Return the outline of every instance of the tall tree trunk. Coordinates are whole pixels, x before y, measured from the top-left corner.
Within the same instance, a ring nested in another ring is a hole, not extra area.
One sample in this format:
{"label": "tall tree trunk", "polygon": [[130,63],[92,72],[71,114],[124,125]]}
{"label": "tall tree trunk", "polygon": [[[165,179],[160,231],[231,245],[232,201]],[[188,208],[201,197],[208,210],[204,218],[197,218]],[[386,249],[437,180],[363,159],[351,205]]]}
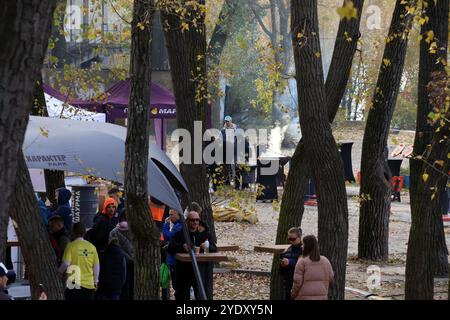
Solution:
{"label": "tall tree trunk", "polygon": [[[65,187],[65,178],[64,171],[48,170],[44,170],[44,176],[47,196],[55,208],[56,210],[57,204],[55,194],[55,190],[62,187]],[[44,93],[43,86],[42,74],[40,72],[38,79],[35,84],[33,96],[33,107],[30,115],[39,116],[48,117],[48,112]]]}
{"label": "tall tree trunk", "polygon": [[152,21],[154,10],[154,0],[135,0],[133,10],[132,33],[130,68],[131,72],[128,121],[127,131],[125,161],[125,188],[127,200],[125,204],[132,234],[135,251],[134,275],[134,299],[139,300],[156,300],[160,298],[159,270],[161,262],[159,236],[159,232],[153,220],[148,204],[147,182],[149,177],[147,173],[149,150],[149,118],[147,106],[150,105],[151,65]]}
{"label": "tall tree trunk", "polygon": [[416,7],[417,0],[397,0],[394,11],[386,45],[381,64],[375,91],[371,103],[371,108],[368,115],[363,142],[361,164],[361,182],[360,195],[362,200],[360,210],[358,252],[358,257],[362,259],[377,260],[388,260],[389,223],[389,218],[391,203],[391,173],[387,162],[388,158],[387,141],[391,122],[394,111],[405,60],[408,42],[408,37],[414,15],[408,13],[408,7]]}
{"label": "tall tree trunk", "polygon": [[[440,210],[434,210],[439,204],[433,203],[438,200],[441,190],[445,189],[447,182],[447,175],[449,168],[448,154],[450,151],[450,143],[448,137],[450,130],[450,124],[446,121],[435,134],[431,146],[427,148],[423,158],[427,163],[423,164],[422,169],[422,173],[427,175],[426,180],[422,174],[422,180],[416,189],[417,211],[413,217],[408,245],[405,286],[405,299],[410,300],[414,299],[427,300],[433,299],[434,293],[434,277],[436,252],[429,249],[436,245],[436,219],[442,219],[442,214]],[[446,106],[447,111],[445,115],[446,120],[450,117],[449,104],[447,101]],[[443,72],[446,84],[448,91],[448,75]]]}
{"label": "tall tree trunk", "polygon": [[5,262],[6,260],[6,254],[7,236],[9,217],[6,208],[2,208],[0,211],[0,261]]}
{"label": "tall tree trunk", "polygon": [[71,61],[70,57],[67,53],[67,46],[66,39],[64,34],[65,14],[68,1],[66,0],[57,0],[57,4],[54,15],[53,20],[52,31],[51,36],[54,42],[54,46],[50,54],[58,59],[57,64],[56,63],[57,68],[63,68],[64,64],[69,64]]}
{"label": "tall tree trunk", "polygon": [[[278,67],[281,62],[278,41],[279,28],[278,28],[276,16],[276,0],[270,0],[270,7],[271,27],[272,31],[270,39],[272,48],[274,51],[274,62],[276,66],[275,72],[281,72],[281,70],[278,70]],[[272,90],[271,114],[272,124],[276,121],[281,119],[280,115],[280,111],[277,105],[278,95],[278,85]]]}
{"label": "tall tree trunk", "polygon": [[55,197],[55,193],[56,189],[61,188],[66,186],[65,183],[65,176],[64,171],[50,170],[44,170],[44,176],[46,187],[46,193],[49,200],[52,204],[52,207],[57,207],[57,202]]}
{"label": "tall tree trunk", "polygon": [[[292,227],[301,225],[304,206],[304,196],[306,193],[308,177],[310,177],[309,162],[304,154],[305,148],[304,142],[301,140],[298,145],[292,158],[289,170],[289,174],[283,194],[277,230],[276,244],[286,244],[288,230]],[[280,272],[280,264],[279,255],[274,255],[272,266],[270,288],[270,300],[279,300],[284,299],[285,291]],[[298,184],[298,181],[304,181],[304,184]]]}
{"label": "tall tree trunk", "polygon": [[[202,136],[206,126],[207,96],[206,63],[205,58],[206,46],[204,14],[187,1],[181,1],[185,6],[187,13],[186,19],[181,18],[178,14],[170,10],[162,10],[162,16],[167,26],[165,32],[175,96],[177,107],[177,128],[185,129],[191,134],[191,149],[190,153],[192,162],[195,162],[194,151],[195,147],[194,134],[194,122],[199,120],[202,124]],[[180,168],[189,190],[190,199],[184,198],[183,203],[184,208],[191,201],[197,201],[203,209],[202,218],[209,226],[212,238],[216,241],[215,229],[210,200],[208,179],[205,165],[201,156],[201,163],[193,164],[181,163]],[[212,277],[212,266],[206,276],[209,280],[205,287],[207,298],[211,300],[213,296]],[[189,24],[189,29],[183,31],[180,27],[182,22]],[[193,25],[188,16],[197,18],[197,25]],[[197,0],[197,4],[203,5],[205,0]],[[198,146],[199,151],[203,150],[202,146]]]}
{"label": "tall tree trunk", "polygon": [[[340,21],[338,32],[330,68],[325,85],[325,95],[327,99],[333,97],[333,103],[327,101],[328,121],[332,123],[339,107],[343,95],[347,87],[348,77],[349,79],[354,54],[356,50],[358,40],[360,36],[359,27],[364,0],[355,0],[354,4],[358,12],[357,19],[347,20],[344,19]],[[301,225],[304,208],[304,197],[310,172],[309,161],[306,156],[306,150],[304,145],[301,141],[297,147],[293,156],[282,200],[277,231],[276,244],[286,243],[288,230],[292,227]],[[272,265],[271,292],[271,299],[281,299],[284,293],[281,288],[282,288],[279,275],[279,262],[275,258]],[[352,38],[352,41],[346,41],[345,33]],[[341,99],[335,98],[339,95],[334,92],[339,91]]]}
{"label": "tall tree trunk", "polygon": [[[419,76],[418,95],[418,105],[416,127],[416,134],[414,144],[414,155],[423,155],[427,147],[431,142],[437,126],[430,125],[428,121],[428,114],[434,111],[428,97],[427,86],[431,79],[431,73],[438,71],[445,71],[445,67],[443,63],[435,63],[441,59],[447,60],[448,34],[448,16],[449,0],[440,0],[436,4],[431,0],[426,11],[429,20],[421,27],[421,34],[426,36],[428,32],[433,31],[435,39],[440,49],[435,53],[430,53],[430,43],[422,40],[420,46]],[[430,248],[436,256],[432,259],[435,263],[435,275],[448,275],[448,252],[446,244],[442,218],[439,214],[434,214],[435,224],[433,228],[435,232],[431,233],[435,236],[435,243]],[[420,196],[421,175],[423,174],[423,162],[412,158],[410,161],[410,174],[411,178],[410,195],[412,222],[411,230],[419,230],[416,225],[418,216],[426,214],[425,212],[419,212],[420,202],[424,200]],[[438,212],[443,215],[446,207],[444,196],[446,191],[444,187],[439,193],[436,200],[431,203],[430,206],[434,212]],[[410,256],[414,256],[421,253],[413,252],[416,247],[412,246]],[[420,235],[411,235],[411,239],[416,239],[420,242]],[[414,265],[411,265],[411,272],[418,273],[414,269]]]}
{"label": "tall tree trunk", "polygon": [[[434,53],[429,52],[430,44],[423,40],[420,45],[419,77],[418,94],[418,106],[416,128],[416,133],[413,152],[414,156],[410,161],[411,187],[410,185],[411,213],[412,221],[408,244],[406,275],[406,286],[405,291],[407,299],[433,299],[433,275],[443,275],[448,274],[448,253],[443,226],[442,214],[446,213],[444,201],[448,201],[445,196],[446,188],[446,181],[441,181],[437,189],[435,198],[432,202],[429,191],[425,190],[423,184],[430,185],[430,181],[424,182],[422,178],[425,169],[422,161],[414,157],[424,155],[428,152],[428,145],[432,143],[438,125],[432,125],[428,123],[428,114],[433,111],[433,106],[430,102],[427,87],[431,80],[431,74],[438,71],[445,72],[445,67],[442,62],[436,63],[438,61],[447,61],[449,0],[441,0],[436,3],[430,2],[425,12],[429,19],[422,27],[421,34],[426,35],[429,31],[433,31],[438,50]],[[423,248],[426,248],[427,256],[422,253]]]}
{"label": "tall tree trunk", "polygon": [[[318,197],[319,230],[318,237],[321,253],[329,258],[335,272],[335,281],[330,287],[329,298],[334,299],[344,299],[348,238],[348,211],[344,175],[343,163],[333,136],[328,117],[328,112],[325,106],[325,89],[323,81],[323,73],[322,62],[320,58],[320,46],[316,0],[293,0],[291,5],[292,13],[292,28],[297,86],[299,101],[299,114],[305,147]],[[308,45],[304,45],[302,37],[298,38],[300,32],[308,41]]]}
{"label": "tall tree trunk", "polygon": [[26,165],[22,150],[20,149],[18,159],[18,166],[16,177],[14,190],[10,200],[11,205],[9,211],[12,219],[16,222],[17,226],[16,230],[29,277],[32,299],[38,299],[40,293],[39,288],[39,284],[43,284],[48,299],[53,300],[64,300],[64,290],[63,281],[57,272],[57,259],[49,240],[47,230],[43,221],[32,186],[31,180],[28,169]]}
{"label": "tall tree trunk", "polygon": [[290,63],[290,58],[292,55],[292,49],[290,33],[289,28],[289,1],[283,0],[277,0],[277,6],[279,14],[278,16],[279,20],[279,33],[280,37],[279,44],[281,52],[282,69],[280,73],[287,75]]}
{"label": "tall tree trunk", "polygon": [[0,6],[0,48],[0,108],[1,112],[0,119],[0,167],[0,202],[4,208],[9,208],[9,200],[16,180],[17,164],[19,160],[18,155],[23,143],[27,122],[27,117],[31,110],[31,104],[35,82],[40,73],[51,29],[51,22],[56,0],[19,0],[15,1],[7,1]]}
{"label": "tall tree trunk", "polygon": [[207,63],[208,73],[213,75],[212,83],[209,83],[209,92],[211,96],[212,115],[212,127],[220,126],[220,79],[219,66],[221,58],[228,36],[233,25],[233,18],[238,8],[238,0],[225,0],[218,18],[218,22],[215,27],[207,48]]}
{"label": "tall tree trunk", "polygon": [[221,11],[219,15],[218,22],[215,27],[208,45],[207,50],[207,59],[208,69],[210,66],[219,64],[221,56],[227,40],[236,10],[238,9],[238,0],[225,0],[222,7]]}

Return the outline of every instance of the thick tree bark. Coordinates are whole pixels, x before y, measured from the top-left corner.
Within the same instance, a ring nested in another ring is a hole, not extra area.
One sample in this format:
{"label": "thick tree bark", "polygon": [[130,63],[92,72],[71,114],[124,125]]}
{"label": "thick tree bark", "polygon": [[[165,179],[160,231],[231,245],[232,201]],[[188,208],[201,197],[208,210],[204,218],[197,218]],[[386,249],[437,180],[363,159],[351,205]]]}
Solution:
{"label": "thick tree bark", "polygon": [[[325,108],[325,90],[323,80],[323,73],[322,62],[319,55],[320,49],[317,9],[317,0],[293,0],[291,4],[292,16],[292,29],[298,95],[299,115],[305,147],[318,197],[319,227],[318,237],[321,253],[329,259],[335,272],[335,282],[330,286],[329,299],[344,299],[348,238],[348,213],[343,164],[329,123],[328,112]],[[297,36],[301,32],[305,38]],[[304,45],[305,40],[308,44]]]}
{"label": "thick tree bark", "polygon": [[[206,127],[207,93],[206,62],[204,58],[206,53],[206,44],[204,18],[204,13],[197,11],[189,1],[181,1],[187,10],[187,18],[184,22],[189,24],[189,29],[182,31],[180,27],[182,22],[178,14],[170,10],[162,11],[162,17],[166,27],[165,32],[175,96],[177,107],[177,128],[186,129],[191,135],[191,162],[195,162],[194,149],[203,150],[201,146],[194,147],[194,122],[199,120],[202,124],[202,136]],[[216,238],[209,193],[209,188],[206,167],[201,156],[201,164],[180,163],[180,170],[189,189],[189,199],[183,199],[183,207],[187,206],[191,200],[198,202],[203,209],[202,218],[210,227],[210,232],[214,242]],[[205,288],[208,300],[213,298],[212,279],[212,267],[207,278],[210,279]],[[188,16],[197,17],[197,26],[193,25]],[[198,0],[198,4],[204,4],[204,0]]]}
{"label": "thick tree bark", "polygon": [[397,98],[405,60],[408,42],[408,36],[412,23],[414,15],[408,13],[407,6],[416,6],[417,0],[404,1],[397,0],[395,7],[384,53],[379,72],[376,88],[371,103],[371,108],[368,115],[363,142],[361,164],[361,182],[360,195],[362,199],[360,210],[358,252],[358,258],[373,260],[388,260],[389,223],[391,188],[391,176],[389,167],[387,163],[387,141],[391,122]]}
{"label": "thick tree bark", "polygon": [[[427,163],[422,166],[422,173],[428,174],[428,179],[417,186],[416,194],[417,200],[422,199],[417,204],[417,214],[413,216],[414,222],[412,223],[408,245],[405,288],[405,299],[410,300],[416,299],[425,300],[429,300],[433,299],[434,293],[434,279],[435,263],[433,260],[436,256],[434,251],[429,249],[435,245],[436,240],[435,219],[442,219],[442,213],[438,210],[433,210],[436,206],[434,202],[439,195],[440,191],[445,188],[447,181],[447,176],[438,171],[447,173],[449,169],[447,156],[450,151],[450,144],[448,138],[450,127],[448,121],[434,136],[431,146],[425,154],[424,159],[435,168],[431,168]],[[444,160],[445,164],[443,167],[439,166],[434,161]],[[448,110],[445,115],[446,119],[450,119],[450,113]],[[432,188],[436,189],[436,198],[432,199],[434,191]],[[430,206],[430,200],[433,202]]]}
{"label": "thick tree bark", "polygon": [[[430,31],[434,32],[435,40],[440,48],[444,48],[443,50],[439,50],[435,53],[430,53],[430,43],[422,40],[420,46],[419,76],[418,95],[418,103],[416,127],[416,134],[414,144],[414,155],[423,155],[427,147],[431,142],[437,126],[430,125],[428,121],[428,114],[433,111],[433,107],[429,101],[427,89],[427,86],[431,79],[431,73],[445,70],[444,64],[435,62],[441,59],[447,60],[448,34],[448,16],[449,0],[440,0],[436,4],[431,0],[425,12],[429,18],[428,22],[423,25],[421,29],[421,34],[425,35]],[[429,248],[436,255],[432,260],[435,264],[435,275],[448,275],[448,252],[446,244],[442,217],[438,214],[433,214],[435,223],[433,227],[435,239],[434,245]],[[428,212],[419,212],[420,203],[425,200],[420,197],[420,186],[422,183],[421,176],[423,173],[423,165],[422,161],[411,158],[410,163],[410,175],[411,179],[410,194],[412,221],[411,230],[419,230],[416,226],[418,216],[428,214]],[[432,212],[437,212],[441,214],[446,214],[445,210],[446,206],[444,196],[447,191],[443,187],[437,197],[430,205]],[[414,235],[413,239],[420,241],[420,235]],[[410,256],[421,254],[418,252],[410,252]],[[414,265],[411,265],[411,273],[418,273],[413,269]],[[416,246],[411,246],[411,251],[415,250]]]}
{"label": "thick tree bark", "polygon": [[10,205],[9,200],[16,180],[17,164],[19,160],[18,154],[21,149],[24,138],[27,122],[27,117],[31,109],[31,104],[35,82],[40,73],[50,33],[52,17],[56,0],[19,0],[15,1],[6,1],[0,8],[0,43],[4,44],[0,48],[0,108],[1,112],[0,131],[0,167],[0,202],[5,209]]}
{"label": "thick tree bark", "polygon": [[7,237],[7,233],[9,218],[6,208],[2,208],[0,211],[0,260],[1,262],[5,262],[6,258],[6,251]]}
{"label": "thick tree bark", "polygon": [[44,170],[44,176],[46,187],[46,193],[49,200],[52,204],[53,207],[57,207],[57,202],[55,197],[55,193],[56,189],[60,188],[65,187],[65,176],[64,171],[48,170]]}
{"label": "thick tree bark", "polygon": [[130,93],[125,160],[125,190],[127,199],[126,204],[127,216],[133,237],[133,244],[135,249],[134,278],[134,300],[158,300],[160,296],[159,271],[161,262],[160,253],[159,232],[153,220],[148,204],[147,182],[149,178],[147,174],[149,142],[149,116],[147,107],[150,103],[151,68],[152,19],[154,11],[154,0],[134,0],[132,28]]}
{"label": "thick tree bark", "polygon": [[[62,187],[65,187],[65,178],[64,171],[48,170],[44,170],[44,174],[46,189],[47,196],[55,208],[57,207],[57,203],[55,197],[55,190]],[[39,74],[39,77],[35,84],[33,96],[33,107],[30,115],[48,117],[48,112],[46,104],[43,86],[42,74]]]}
{"label": "thick tree bark", "polygon": [[[288,230],[292,227],[301,225],[304,208],[304,196],[306,193],[309,170],[309,163],[305,154],[305,146],[302,140],[300,141],[291,160],[291,164],[287,181],[284,189],[279,218],[277,229],[276,244],[288,244],[287,237]],[[284,299],[285,292],[280,273],[280,264],[279,255],[275,255],[272,264],[270,291],[270,300],[279,300]],[[298,181],[303,181],[303,184],[299,184]]]}
{"label": "thick tree bark", "polygon": [[64,300],[64,287],[62,278],[57,274],[57,261],[55,253],[49,241],[47,230],[43,221],[32,186],[31,180],[22,151],[20,149],[18,160],[18,167],[16,177],[14,190],[10,200],[11,205],[9,212],[12,219],[16,222],[17,226],[16,231],[19,239],[29,278],[32,299],[38,299],[40,294],[39,289],[39,284],[43,284],[46,293],[49,300]]}
{"label": "thick tree bark", "polygon": [[[356,50],[358,40],[360,36],[359,27],[364,0],[358,0],[353,2],[358,11],[357,19],[347,20],[343,19],[340,22],[331,64],[325,85],[325,94],[327,102],[328,117],[328,121],[332,123],[336,114],[345,91],[350,73],[354,54]],[[310,172],[309,162],[306,156],[304,143],[300,142],[297,147],[293,156],[281,204],[277,233],[276,243],[279,244],[287,243],[287,233],[290,227],[301,225],[304,208],[304,197]],[[284,294],[279,275],[279,263],[278,259],[274,259],[272,266],[271,291],[271,299],[281,299]],[[346,40],[345,33],[353,39],[350,42]],[[340,100],[338,97],[340,93]]]}
{"label": "thick tree bark", "polygon": [[[435,181],[423,181],[422,176],[426,168],[419,159],[412,158],[410,162],[411,184],[410,190],[411,196],[411,209],[412,221],[408,244],[406,275],[406,286],[405,291],[406,299],[433,299],[433,276],[448,274],[448,252],[445,239],[442,216],[445,206],[446,179],[442,177],[436,177],[440,181],[437,189],[435,199],[431,200],[430,190],[425,190],[426,186],[433,186]],[[421,34],[425,35],[432,30],[439,48],[435,54],[429,51],[430,44],[425,41],[421,42],[420,50],[418,98],[418,106],[416,128],[416,135],[414,145],[414,156],[422,156],[429,152],[428,145],[434,141],[432,154],[435,158],[427,160],[434,164],[435,159],[446,159],[448,157],[436,158],[435,154],[442,148],[445,153],[445,144],[436,144],[436,133],[437,127],[428,123],[428,114],[433,111],[433,106],[430,102],[427,87],[431,79],[431,73],[439,71],[445,72],[445,66],[441,63],[435,63],[441,59],[447,60],[449,0],[442,0],[435,3],[431,1],[428,5],[426,13],[430,20],[422,26]],[[422,250],[426,251],[425,256]]]}

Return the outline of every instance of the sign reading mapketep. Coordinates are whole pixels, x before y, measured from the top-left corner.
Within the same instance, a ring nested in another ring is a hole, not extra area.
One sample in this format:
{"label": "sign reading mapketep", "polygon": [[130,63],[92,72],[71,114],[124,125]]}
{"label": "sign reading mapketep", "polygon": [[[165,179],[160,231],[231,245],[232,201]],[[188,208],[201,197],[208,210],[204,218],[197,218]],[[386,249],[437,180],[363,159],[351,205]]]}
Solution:
{"label": "sign reading mapketep", "polygon": [[25,156],[27,164],[28,163],[37,163],[48,164],[48,166],[51,166],[56,168],[58,167],[62,167],[67,166],[66,157],[66,155],[27,155]]}

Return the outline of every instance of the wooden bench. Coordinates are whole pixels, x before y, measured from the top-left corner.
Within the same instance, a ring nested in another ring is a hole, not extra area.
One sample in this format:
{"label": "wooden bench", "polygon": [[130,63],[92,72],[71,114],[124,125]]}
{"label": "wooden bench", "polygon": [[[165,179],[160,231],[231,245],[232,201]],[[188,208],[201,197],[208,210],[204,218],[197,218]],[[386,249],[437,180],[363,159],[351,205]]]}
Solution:
{"label": "wooden bench", "polygon": [[280,254],[284,252],[290,245],[286,244],[281,244],[283,245],[265,245],[255,246],[254,249],[255,252],[260,252],[276,254]]}
{"label": "wooden bench", "polygon": [[[213,262],[228,261],[228,257],[226,255],[219,253],[201,253],[195,255],[197,262]],[[189,253],[177,253],[175,258],[179,261],[184,262],[190,262],[192,261],[191,257]]]}
{"label": "wooden bench", "polygon": [[241,248],[237,245],[217,245],[217,250],[218,252],[231,251],[237,251]]}

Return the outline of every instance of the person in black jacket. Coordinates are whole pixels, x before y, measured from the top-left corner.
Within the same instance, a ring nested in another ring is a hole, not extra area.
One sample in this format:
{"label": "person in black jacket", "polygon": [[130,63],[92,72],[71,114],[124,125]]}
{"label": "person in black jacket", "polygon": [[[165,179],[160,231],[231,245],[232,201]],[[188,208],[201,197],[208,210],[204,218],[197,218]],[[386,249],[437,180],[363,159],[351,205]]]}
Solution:
{"label": "person in black jacket", "polygon": [[8,293],[7,288],[8,276],[7,278],[8,271],[4,264],[0,262],[0,300],[14,300]]}
{"label": "person in black jacket", "polygon": [[[175,300],[190,300],[190,288],[193,287],[194,289],[195,296],[198,297],[198,290],[194,271],[192,266],[192,262],[183,262],[177,261],[175,270],[176,274]],[[192,245],[198,248],[201,254],[206,250],[210,252],[218,252],[215,244],[212,240],[207,226],[203,227],[202,231],[199,230],[200,220],[198,212],[191,211],[187,217],[187,226]],[[190,249],[186,242],[183,230],[181,230],[175,234],[169,243],[168,252],[172,254],[181,253],[188,253]],[[206,263],[198,263],[204,287],[206,284],[204,280],[205,274],[208,264]]]}
{"label": "person in black jacket", "polygon": [[71,241],[69,235],[64,227],[64,219],[59,216],[54,216],[49,219],[48,224],[49,231],[50,235],[50,241],[53,248],[56,254],[57,258],[58,265],[61,265],[62,261],[63,254],[66,247]]}
{"label": "person in black jacket", "polygon": [[111,231],[115,228],[118,223],[118,220],[116,216],[116,206],[114,198],[107,198],[104,203],[101,213],[97,215],[94,219],[94,223],[93,228],[89,231],[89,235],[87,240],[91,242],[96,248],[99,255],[100,263],[103,261],[101,261],[109,241],[109,235]]}
{"label": "person in black jacket", "polygon": [[125,284],[127,276],[127,264],[126,257],[123,251],[119,246],[119,242],[117,238],[111,238],[111,239],[106,250],[99,278],[98,299],[105,300],[121,300],[122,289]]}
{"label": "person in black jacket", "polygon": [[288,232],[288,238],[291,245],[285,252],[281,254],[280,265],[280,272],[283,279],[283,283],[285,291],[285,300],[291,300],[291,290],[293,283],[293,277],[298,258],[302,255],[302,231],[300,227],[293,227]]}

